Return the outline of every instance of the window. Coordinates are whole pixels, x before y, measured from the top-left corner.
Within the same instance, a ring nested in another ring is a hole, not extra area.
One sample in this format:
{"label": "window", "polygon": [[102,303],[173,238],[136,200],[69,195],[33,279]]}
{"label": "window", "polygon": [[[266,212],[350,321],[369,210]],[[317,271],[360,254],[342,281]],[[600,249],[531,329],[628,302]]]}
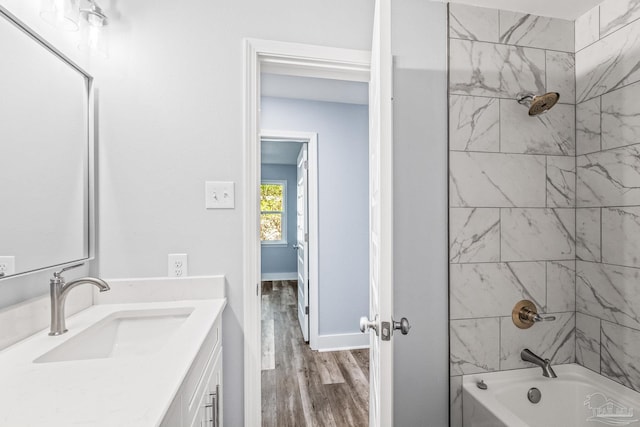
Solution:
{"label": "window", "polygon": [[287,244],[286,227],[287,222],[286,213],[286,181],[262,181],[260,195],[261,223],[260,232],[262,244]]}

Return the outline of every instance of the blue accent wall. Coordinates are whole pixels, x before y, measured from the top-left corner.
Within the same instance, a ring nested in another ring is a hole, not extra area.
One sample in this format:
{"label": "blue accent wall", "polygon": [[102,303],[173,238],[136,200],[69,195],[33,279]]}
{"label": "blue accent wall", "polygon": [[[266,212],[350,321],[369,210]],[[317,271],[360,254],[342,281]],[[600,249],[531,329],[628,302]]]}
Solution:
{"label": "blue accent wall", "polygon": [[297,268],[296,251],[293,247],[296,242],[296,197],[297,175],[297,167],[293,165],[283,165],[261,164],[261,180],[283,180],[287,182],[287,203],[286,207],[287,225],[287,245],[271,245],[263,244],[261,250],[261,270],[262,274],[284,273],[293,274],[297,274]]}
{"label": "blue accent wall", "polygon": [[263,97],[261,104],[261,124],[264,129],[285,130],[318,133],[318,139],[319,275],[319,335],[325,335],[359,333],[359,318],[369,314],[369,223],[368,200],[368,106],[362,105],[278,98]]}

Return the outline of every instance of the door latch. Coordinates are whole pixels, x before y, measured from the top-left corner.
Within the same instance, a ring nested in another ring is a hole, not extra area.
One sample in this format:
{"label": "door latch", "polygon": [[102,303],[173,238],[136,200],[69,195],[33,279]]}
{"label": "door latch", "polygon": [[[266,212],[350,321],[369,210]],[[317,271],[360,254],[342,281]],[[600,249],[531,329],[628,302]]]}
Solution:
{"label": "door latch", "polygon": [[372,329],[380,336],[382,341],[390,341],[394,330],[399,330],[403,335],[407,335],[411,327],[407,319],[403,317],[400,321],[384,322],[380,322],[380,329],[378,329],[377,315],[375,320],[371,321],[366,317],[361,317],[360,322],[360,329],[363,333],[368,330]]}
{"label": "door latch", "polygon": [[382,329],[381,333],[381,337],[382,341],[390,341],[391,337],[391,333],[390,322],[381,322]]}

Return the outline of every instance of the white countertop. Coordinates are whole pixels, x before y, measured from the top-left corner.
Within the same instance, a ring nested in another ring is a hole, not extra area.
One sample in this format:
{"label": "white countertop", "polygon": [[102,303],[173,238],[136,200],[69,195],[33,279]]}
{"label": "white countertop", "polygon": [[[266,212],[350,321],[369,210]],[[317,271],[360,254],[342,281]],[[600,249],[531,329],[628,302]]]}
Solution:
{"label": "white countertop", "polygon": [[[68,332],[58,337],[48,336],[48,330],[42,331],[0,352],[0,427],[63,427],[80,426],[103,427],[149,427],[159,425],[212,326],[226,305],[226,298],[218,299],[95,305],[67,319]],[[46,363],[32,363],[37,358],[116,311],[193,307],[193,312],[160,350],[150,355],[118,358],[82,360]]]}

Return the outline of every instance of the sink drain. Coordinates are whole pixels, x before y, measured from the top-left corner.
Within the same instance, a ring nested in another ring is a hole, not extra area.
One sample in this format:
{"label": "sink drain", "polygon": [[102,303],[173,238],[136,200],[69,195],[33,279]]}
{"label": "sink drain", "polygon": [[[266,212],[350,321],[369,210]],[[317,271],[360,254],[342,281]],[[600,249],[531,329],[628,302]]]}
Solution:
{"label": "sink drain", "polygon": [[534,387],[530,389],[529,389],[527,393],[528,400],[532,403],[536,404],[540,402],[541,398],[541,393],[539,389]]}

